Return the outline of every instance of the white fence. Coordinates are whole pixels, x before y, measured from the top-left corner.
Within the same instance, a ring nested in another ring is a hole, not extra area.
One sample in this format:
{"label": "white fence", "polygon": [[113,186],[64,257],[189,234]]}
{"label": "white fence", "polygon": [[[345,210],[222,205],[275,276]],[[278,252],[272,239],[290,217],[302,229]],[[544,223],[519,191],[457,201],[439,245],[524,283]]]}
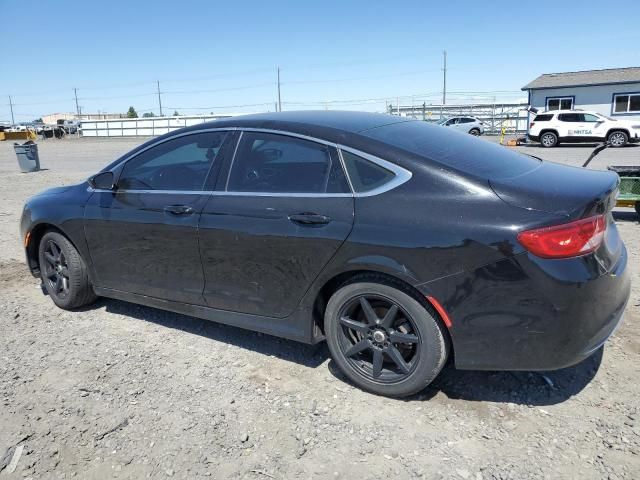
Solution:
{"label": "white fence", "polygon": [[155,136],[160,135],[185,127],[232,116],[231,114],[222,114],[220,115],[184,116],[170,117],[159,117],[128,119],[102,120],[89,120],[81,122],[81,135],[85,137],[118,137],[141,136]]}

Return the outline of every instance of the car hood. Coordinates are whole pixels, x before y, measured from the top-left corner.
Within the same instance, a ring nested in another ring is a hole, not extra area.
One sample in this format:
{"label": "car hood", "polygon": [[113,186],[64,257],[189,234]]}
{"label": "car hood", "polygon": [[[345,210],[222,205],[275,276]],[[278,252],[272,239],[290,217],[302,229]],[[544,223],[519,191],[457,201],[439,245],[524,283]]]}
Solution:
{"label": "car hood", "polygon": [[614,120],[616,121],[610,122],[609,122],[611,126],[622,126],[630,128],[633,127],[640,127],[640,120],[634,120],[618,119]]}
{"label": "car hood", "polygon": [[50,188],[41,192],[40,192],[33,197],[36,197],[54,195],[62,194],[80,186],[80,184],[76,185],[62,186]]}

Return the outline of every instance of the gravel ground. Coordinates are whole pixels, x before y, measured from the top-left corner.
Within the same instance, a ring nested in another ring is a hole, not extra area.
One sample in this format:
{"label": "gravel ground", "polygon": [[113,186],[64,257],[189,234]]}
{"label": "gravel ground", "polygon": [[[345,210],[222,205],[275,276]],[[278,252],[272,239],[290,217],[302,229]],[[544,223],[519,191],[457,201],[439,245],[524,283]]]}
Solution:
{"label": "gravel ground", "polygon": [[[448,366],[432,386],[408,400],[392,400],[364,393],[344,382],[323,345],[313,347],[116,300],[100,300],[94,307],[70,313],[55,308],[25,268],[18,232],[19,216],[24,199],[46,187],[80,181],[120,154],[140,143],[140,139],[69,139],[39,143],[43,172],[18,174],[11,142],[0,142],[0,416],[0,470],[0,478],[244,478],[250,479],[333,478],[400,478],[527,479],[531,478],[640,479],[640,385],[637,378],[640,359],[640,226],[630,210],[615,211],[618,227],[629,249],[634,288],[623,325],[600,352],[576,367],[548,373],[461,372]],[[590,147],[562,147],[551,150],[523,146],[524,151],[555,161],[578,165],[590,154]],[[609,164],[640,165],[640,147],[603,151],[590,168],[604,168]]]}

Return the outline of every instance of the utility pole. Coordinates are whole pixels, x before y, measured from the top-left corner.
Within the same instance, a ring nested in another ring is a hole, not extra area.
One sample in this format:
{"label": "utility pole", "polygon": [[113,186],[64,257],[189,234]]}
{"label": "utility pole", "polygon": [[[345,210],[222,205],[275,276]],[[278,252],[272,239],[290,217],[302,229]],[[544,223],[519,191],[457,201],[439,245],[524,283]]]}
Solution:
{"label": "utility pole", "polygon": [[446,103],[446,85],[447,63],[447,53],[445,49],[443,52],[443,87],[442,104],[445,105]]}
{"label": "utility pole", "polygon": [[278,111],[282,112],[281,95],[280,74],[280,69],[281,68],[277,67],[277,84],[278,104]]}
{"label": "utility pole", "polygon": [[77,92],[77,88],[74,88],[74,92],[76,109],[77,117],[81,116],[80,115],[80,110],[78,102]]}
{"label": "utility pole", "polygon": [[159,80],[157,82],[157,91],[159,106],[160,117],[164,116],[163,115],[162,109],[161,94]]}
{"label": "utility pole", "polygon": [[11,113],[12,125],[14,125],[15,124],[13,108],[12,99],[10,95],[9,96],[9,104]]}

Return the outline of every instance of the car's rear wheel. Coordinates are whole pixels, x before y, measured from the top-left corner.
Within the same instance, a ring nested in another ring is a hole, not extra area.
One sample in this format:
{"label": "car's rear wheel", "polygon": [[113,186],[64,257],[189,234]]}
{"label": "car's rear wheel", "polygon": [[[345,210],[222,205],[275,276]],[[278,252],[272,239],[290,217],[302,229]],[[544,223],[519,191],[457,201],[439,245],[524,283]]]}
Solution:
{"label": "car's rear wheel", "polygon": [[479,136],[480,134],[480,130],[477,128],[473,128],[469,131],[469,135],[470,134],[474,136]]}
{"label": "car's rear wheel", "polygon": [[625,146],[628,142],[628,136],[625,132],[621,131],[615,131],[608,134],[607,140],[612,147],[621,147]]}
{"label": "car's rear wheel", "polygon": [[75,309],[93,303],[97,298],[89,281],[86,265],[78,252],[68,239],[58,232],[50,231],[43,236],[39,245],[39,262],[42,282],[47,292],[57,306],[64,309]]}
{"label": "car's rear wheel", "polygon": [[558,143],[558,136],[553,132],[544,132],[540,137],[540,142],[543,147],[548,148],[555,147]]}
{"label": "car's rear wheel", "polygon": [[343,286],[330,297],[325,314],[325,331],[332,358],[347,377],[361,388],[380,395],[399,397],[413,394],[425,388],[438,374],[445,363],[448,353],[448,341],[446,333],[433,312],[406,291],[381,283],[373,283],[370,278],[365,277]]}

